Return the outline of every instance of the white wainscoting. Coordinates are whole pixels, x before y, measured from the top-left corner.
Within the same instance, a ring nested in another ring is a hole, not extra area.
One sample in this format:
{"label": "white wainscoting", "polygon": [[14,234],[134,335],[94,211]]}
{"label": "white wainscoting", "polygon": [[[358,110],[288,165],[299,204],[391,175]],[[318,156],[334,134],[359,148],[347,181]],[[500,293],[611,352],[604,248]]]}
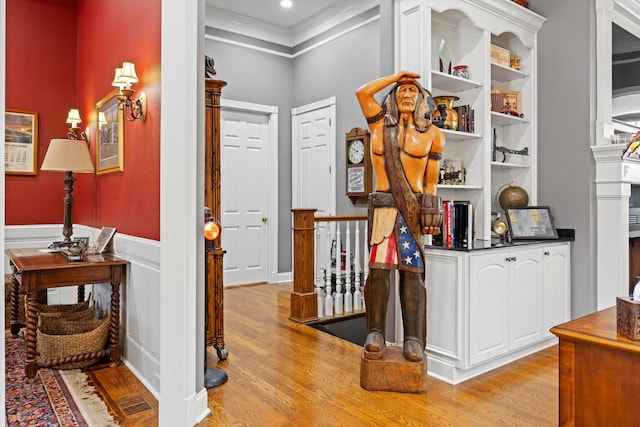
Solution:
{"label": "white wainscoting", "polygon": [[[157,241],[116,233],[114,240],[114,250],[116,254],[130,262],[125,284],[121,289],[121,342],[123,346],[122,360],[137,377],[155,396],[159,399],[160,309],[159,283],[160,279],[160,245]],[[54,241],[64,239],[61,235],[62,225],[48,225],[5,226],[5,248],[46,247]],[[92,290],[97,306],[108,310],[111,288],[110,284],[95,284]],[[74,237],[89,237],[93,239],[100,233],[99,229],[74,224]],[[5,271],[10,272],[8,259],[5,255]]]}

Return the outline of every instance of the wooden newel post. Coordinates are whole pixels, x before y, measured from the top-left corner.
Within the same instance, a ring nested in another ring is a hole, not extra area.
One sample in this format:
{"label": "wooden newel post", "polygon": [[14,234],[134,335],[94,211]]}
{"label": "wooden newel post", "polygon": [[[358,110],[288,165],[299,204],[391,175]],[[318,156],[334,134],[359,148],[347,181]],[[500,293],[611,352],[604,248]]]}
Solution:
{"label": "wooden newel post", "polygon": [[317,209],[301,209],[297,208],[291,210],[293,214],[293,248],[294,252],[293,281],[293,291],[291,295],[291,312],[290,319],[301,323],[305,323],[317,319],[317,296],[315,292],[314,281],[314,237],[315,239],[314,215]]}

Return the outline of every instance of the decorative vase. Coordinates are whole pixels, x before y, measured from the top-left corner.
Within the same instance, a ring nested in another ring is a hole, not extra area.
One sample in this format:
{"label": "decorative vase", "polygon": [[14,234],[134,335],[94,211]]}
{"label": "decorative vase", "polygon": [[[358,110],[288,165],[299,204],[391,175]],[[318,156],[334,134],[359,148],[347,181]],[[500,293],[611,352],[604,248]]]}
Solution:
{"label": "decorative vase", "polygon": [[[458,124],[458,115],[455,109],[453,109],[453,102],[459,100],[459,97],[455,96],[438,96],[433,98],[439,109],[433,112],[431,117],[432,123],[436,124],[436,126],[446,129],[457,130]],[[440,106],[444,104],[446,113],[443,116],[440,112]],[[444,123],[441,118],[441,117],[444,117]]]}
{"label": "decorative vase", "polygon": [[470,78],[468,67],[465,65],[459,65],[454,67],[453,75],[461,78],[468,79]]}

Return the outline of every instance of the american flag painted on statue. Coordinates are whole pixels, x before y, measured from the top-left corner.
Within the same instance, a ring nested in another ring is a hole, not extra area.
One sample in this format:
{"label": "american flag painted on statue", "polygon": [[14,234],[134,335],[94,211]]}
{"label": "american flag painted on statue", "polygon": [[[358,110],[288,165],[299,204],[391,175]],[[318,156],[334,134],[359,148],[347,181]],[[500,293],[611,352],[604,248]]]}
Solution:
{"label": "american flag painted on statue", "polygon": [[393,233],[378,244],[373,246],[370,253],[370,263],[398,265],[398,253],[400,256],[400,262],[402,266],[418,269],[423,269],[423,263],[422,254],[405,221],[400,214],[398,217],[397,232],[399,244],[396,244],[396,235]]}

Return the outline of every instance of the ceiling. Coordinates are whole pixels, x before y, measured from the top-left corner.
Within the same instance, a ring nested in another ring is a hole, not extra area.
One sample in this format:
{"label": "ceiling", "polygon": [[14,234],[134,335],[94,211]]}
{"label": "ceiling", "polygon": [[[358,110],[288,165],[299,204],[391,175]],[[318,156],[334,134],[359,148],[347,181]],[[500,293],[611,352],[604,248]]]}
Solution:
{"label": "ceiling", "polygon": [[284,8],[279,5],[280,0],[206,0],[207,6],[211,6],[243,15],[269,23],[285,29],[291,29],[317,15],[321,12],[334,6],[342,0],[292,0],[293,6],[289,8]]}

